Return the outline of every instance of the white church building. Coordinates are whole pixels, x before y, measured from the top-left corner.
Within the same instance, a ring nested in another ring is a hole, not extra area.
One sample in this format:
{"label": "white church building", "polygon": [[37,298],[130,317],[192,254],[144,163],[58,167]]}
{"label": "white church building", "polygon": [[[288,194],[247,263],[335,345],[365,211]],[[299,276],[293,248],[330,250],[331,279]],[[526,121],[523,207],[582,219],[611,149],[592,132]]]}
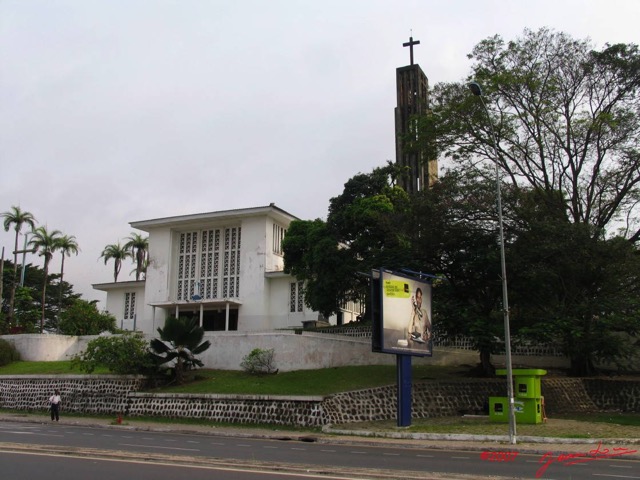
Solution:
{"label": "white church building", "polygon": [[284,264],[282,241],[289,225],[296,217],[272,204],[267,206],[179,216],[132,222],[131,227],[148,233],[148,262],[145,280],[93,284],[94,289],[107,292],[106,310],[116,317],[118,327],[127,330],[137,330],[149,334],[155,334],[158,327],[162,327],[167,316],[195,316],[206,331],[261,331],[308,325],[320,320],[340,324],[354,321],[360,313],[358,305],[349,305],[335,317],[325,319],[304,305],[302,282],[283,272]]}

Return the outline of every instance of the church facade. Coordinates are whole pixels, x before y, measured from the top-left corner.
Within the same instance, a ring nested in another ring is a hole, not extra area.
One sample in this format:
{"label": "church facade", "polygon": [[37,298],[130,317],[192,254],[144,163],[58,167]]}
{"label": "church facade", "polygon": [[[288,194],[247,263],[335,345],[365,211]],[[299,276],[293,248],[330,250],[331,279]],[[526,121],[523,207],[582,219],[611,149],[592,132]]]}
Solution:
{"label": "church facade", "polygon": [[[154,334],[158,327],[162,327],[168,315],[196,317],[206,331],[263,331],[321,323],[339,324],[353,322],[362,312],[359,304],[345,304],[336,317],[325,319],[304,305],[302,282],[284,272],[282,241],[289,225],[296,217],[274,205],[163,218],[133,222],[129,225],[148,234],[149,246],[145,280],[94,284],[93,289],[107,292],[106,310],[115,316],[120,328]],[[413,47],[421,43],[412,37],[402,46],[410,48],[410,65],[396,69],[397,106],[395,112],[396,163],[406,172],[399,182],[407,192],[414,193],[430,187],[437,180],[438,164],[436,159],[425,158],[423,154],[406,148],[405,139],[414,135],[415,117],[429,113],[429,90],[428,79],[418,64],[414,64]]]}
{"label": "church facade", "polygon": [[325,319],[304,305],[302,282],[284,272],[282,241],[289,225],[296,217],[274,205],[163,218],[132,222],[130,227],[146,232],[149,240],[148,261],[145,280],[94,284],[93,288],[107,293],[106,310],[116,317],[119,328],[155,334],[158,327],[162,327],[168,315],[196,317],[205,331],[264,331],[292,327],[300,327],[320,321],[333,324],[353,321],[360,313],[357,306],[348,306],[336,317]]}

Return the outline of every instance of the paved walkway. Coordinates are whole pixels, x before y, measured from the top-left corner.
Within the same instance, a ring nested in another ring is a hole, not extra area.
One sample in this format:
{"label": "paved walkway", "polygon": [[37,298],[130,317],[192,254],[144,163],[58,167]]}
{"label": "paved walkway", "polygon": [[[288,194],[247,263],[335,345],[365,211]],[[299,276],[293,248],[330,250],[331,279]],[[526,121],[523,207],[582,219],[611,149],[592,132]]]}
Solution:
{"label": "paved walkway", "polygon": [[[324,428],[322,433],[288,430],[285,426],[281,429],[271,429],[227,426],[221,427],[216,426],[157,423],[124,418],[121,424],[117,424],[115,419],[87,417],[66,417],[63,413],[58,424],[113,429],[182,433],[187,433],[244,438],[263,438],[332,444],[355,445],[394,445],[409,448],[442,449],[464,451],[493,452],[516,451],[526,453],[545,455],[573,455],[601,457],[606,456],[623,456],[630,459],[640,460],[640,439],[605,439],[601,441],[594,439],[568,439],[545,437],[518,437],[516,445],[511,445],[507,436],[488,436],[456,434],[440,434],[406,433],[393,431],[341,430],[329,427]],[[52,423],[46,414],[0,413],[0,421],[46,424]]]}

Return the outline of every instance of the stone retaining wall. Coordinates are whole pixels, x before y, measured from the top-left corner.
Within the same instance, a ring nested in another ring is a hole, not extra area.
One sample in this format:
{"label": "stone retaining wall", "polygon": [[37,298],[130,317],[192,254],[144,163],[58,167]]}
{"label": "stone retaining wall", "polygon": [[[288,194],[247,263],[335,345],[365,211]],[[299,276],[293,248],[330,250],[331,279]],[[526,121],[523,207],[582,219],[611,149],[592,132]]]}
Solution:
{"label": "stone retaining wall", "polygon": [[15,410],[35,411],[48,409],[48,401],[55,389],[60,390],[64,405],[64,410],[78,413],[107,414],[125,410],[128,402],[127,395],[131,392],[138,391],[146,385],[147,379],[143,376],[97,375],[60,375],[38,376],[26,375],[22,376],[0,376],[0,407]]}
{"label": "stone retaining wall", "polygon": [[558,414],[579,413],[586,413],[598,411],[598,407],[593,400],[585,388],[585,379],[573,378],[551,378],[542,380],[541,388],[545,401],[545,407],[548,415]]}
{"label": "stone retaining wall", "polygon": [[[156,416],[175,418],[200,418],[218,422],[241,423],[258,423],[294,426],[315,426],[395,419],[397,410],[396,386],[388,386],[341,393],[324,397],[267,396],[197,394],[156,394],[139,392],[145,385],[145,378],[137,376],[89,375],[69,376],[0,376],[0,408],[30,411],[46,411],[49,397],[56,388],[60,390],[63,400],[63,411],[105,415]],[[542,380],[542,392],[545,398],[545,409],[548,416],[563,413],[583,413],[610,410],[640,413],[640,381],[599,379],[550,378]],[[470,380],[418,382],[413,385],[412,413],[414,418],[424,418],[486,413],[489,396],[506,396],[505,379]]]}
{"label": "stone retaining wall", "polygon": [[317,427],[326,424],[323,406],[323,397],[263,396],[231,395],[156,394],[134,393],[128,395],[128,404],[126,414],[132,416],[155,416],[175,418],[196,418],[229,423],[258,423],[278,425],[303,426]]}
{"label": "stone retaining wall", "polygon": [[[505,381],[493,380],[470,380],[466,382],[437,382],[417,383],[412,386],[412,416],[416,418],[444,417],[465,414],[482,414],[488,401],[489,396],[502,396],[506,388]],[[324,407],[328,423],[337,424],[366,421],[385,420],[395,419],[397,415],[397,389],[394,385],[377,388],[341,393],[327,397],[324,402]]]}
{"label": "stone retaining wall", "polygon": [[599,410],[618,410],[626,412],[640,412],[640,382],[629,381],[610,379],[584,379],[584,386],[587,394]]}

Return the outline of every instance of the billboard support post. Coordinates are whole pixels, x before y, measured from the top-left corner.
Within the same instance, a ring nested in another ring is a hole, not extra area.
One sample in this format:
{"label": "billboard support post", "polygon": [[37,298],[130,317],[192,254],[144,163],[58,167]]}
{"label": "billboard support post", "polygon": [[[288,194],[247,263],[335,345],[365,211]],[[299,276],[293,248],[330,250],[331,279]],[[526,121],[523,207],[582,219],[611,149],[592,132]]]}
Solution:
{"label": "billboard support post", "polygon": [[396,354],[397,374],[397,427],[406,427],[411,425],[412,388],[411,359],[411,355]]}

